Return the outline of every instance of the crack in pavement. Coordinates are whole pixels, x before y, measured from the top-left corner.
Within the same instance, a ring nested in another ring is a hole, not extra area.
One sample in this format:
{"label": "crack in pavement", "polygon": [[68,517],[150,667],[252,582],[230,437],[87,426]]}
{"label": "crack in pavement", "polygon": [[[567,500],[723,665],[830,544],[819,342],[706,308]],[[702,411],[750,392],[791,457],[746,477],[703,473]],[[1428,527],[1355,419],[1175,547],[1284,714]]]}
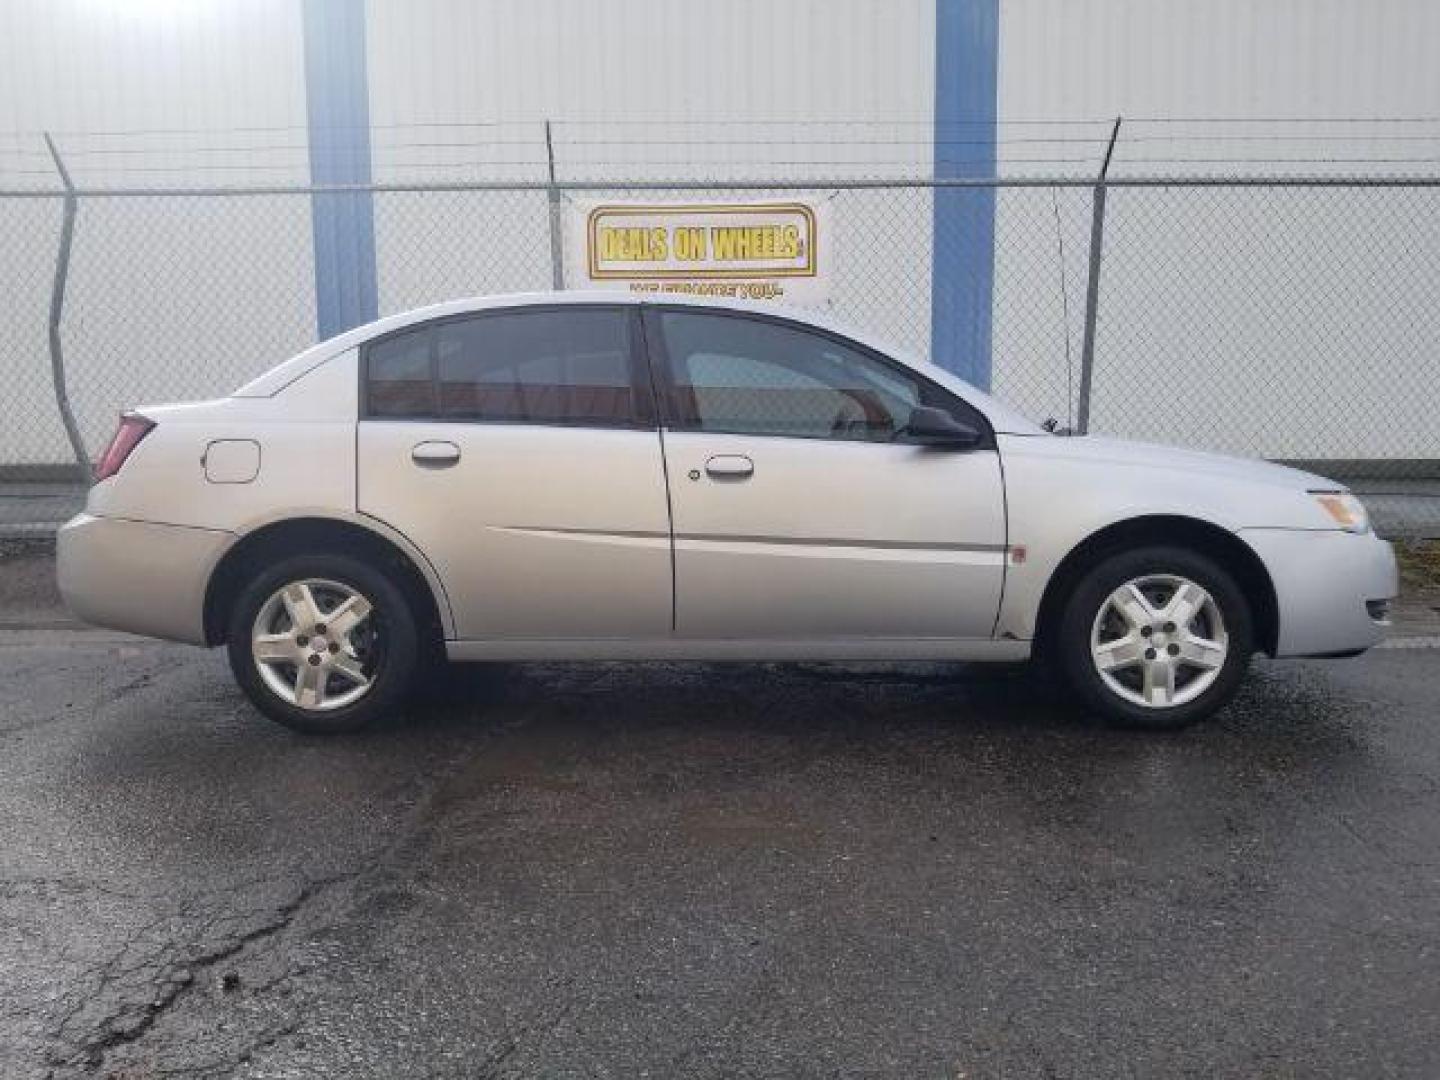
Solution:
{"label": "crack in pavement", "polygon": [[507,1034],[501,1046],[480,1062],[474,1075],[477,1080],[498,1080],[504,1067],[519,1051],[537,1043],[542,1043],[559,1028],[578,1006],[578,1001],[566,993],[572,988],[575,978],[571,976],[560,980],[550,988],[548,996],[553,1000],[558,998],[558,1005],[545,1016],[536,1015]]}
{"label": "crack in pavement", "polygon": [[[479,743],[467,742],[441,767],[411,778],[411,793],[397,797],[398,814],[392,838],[350,870],[308,880],[285,902],[203,922],[199,934],[214,941],[180,954],[168,927],[193,925],[193,905],[184,906],[139,926],[99,969],[99,979],[50,1031],[52,1050],[47,1056],[56,1080],[69,1075],[129,1075],[132,1063],[143,1073],[225,1075],[296,1030],[301,1022],[292,1017],[267,1025],[246,1042],[233,1044],[226,1053],[200,1065],[169,1063],[161,1070],[148,1060],[142,1067],[130,1060],[187,1001],[197,1000],[191,990],[214,985],[213,971],[229,959],[238,967],[264,963],[260,947],[283,936],[327,894],[382,876],[406,860],[405,851],[429,837],[428,820],[442,803],[444,788],[481,748]],[[286,991],[281,985],[306,969],[291,963],[265,981],[245,983],[249,998]],[[337,922],[360,901],[351,895],[317,929]],[[249,888],[274,888],[270,880],[262,877],[231,886],[225,895]],[[225,923],[246,925],[244,930],[215,936],[216,926]],[[136,958],[129,955],[148,940],[154,945]],[[230,988],[222,984],[217,1000],[223,1000]],[[101,1010],[93,1007],[108,996],[109,1000]],[[169,940],[154,941],[161,934]]]}
{"label": "crack in pavement", "polygon": [[7,741],[32,733],[37,729],[88,712],[92,713],[100,702],[115,702],[134,692],[150,686],[168,671],[179,670],[160,656],[151,660],[150,665],[118,686],[108,687],[101,685],[94,688],[94,692],[80,702],[66,702],[62,707],[34,715],[0,730],[0,741]]}
{"label": "crack in pavement", "polygon": [[[176,959],[173,942],[162,942],[158,951],[125,963],[132,948],[184,913],[157,917],[132,932],[118,950],[100,967],[98,984],[85,994],[56,1024],[51,1034],[55,1044],[49,1057],[53,1066],[99,1070],[110,1050],[141,1040],[192,987],[203,984],[203,976],[218,964],[284,931],[304,908],[324,890],[352,875],[336,875],[304,883],[293,897],[270,910],[259,924],[239,933],[225,935],[217,942]],[[87,1009],[115,989],[120,997],[97,1016],[86,1016]],[[68,1029],[84,1017],[84,1031],[72,1034]],[[247,921],[256,915],[255,911],[223,921]],[[144,972],[154,972],[153,977],[134,979]]]}

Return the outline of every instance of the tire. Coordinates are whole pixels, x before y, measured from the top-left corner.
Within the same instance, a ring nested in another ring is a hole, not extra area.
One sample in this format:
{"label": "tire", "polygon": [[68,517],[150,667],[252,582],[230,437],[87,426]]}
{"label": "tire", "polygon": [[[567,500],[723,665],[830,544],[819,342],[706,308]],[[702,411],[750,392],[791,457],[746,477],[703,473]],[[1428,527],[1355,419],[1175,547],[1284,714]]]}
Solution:
{"label": "tire", "polygon": [[1078,580],[1062,607],[1053,653],[1065,683],[1087,708],[1119,726],[1157,730],[1176,730],[1212,715],[1233,697],[1242,682],[1254,650],[1254,625],[1250,607],[1232,575],[1210,558],[1183,547],[1154,546],[1113,554],[1094,565]]}
{"label": "tire", "polygon": [[[347,555],[300,554],[261,569],[244,585],[229,615],[228,654],[233,675],[253,704],[270,719],[305,734],[336,734],[361,730],[390,713],[405,697],[418,663],[419,641],[414,612],[402,589],[389,575],[366,562]],[[271,657],[267,662],[258,658],[262,651]]]}

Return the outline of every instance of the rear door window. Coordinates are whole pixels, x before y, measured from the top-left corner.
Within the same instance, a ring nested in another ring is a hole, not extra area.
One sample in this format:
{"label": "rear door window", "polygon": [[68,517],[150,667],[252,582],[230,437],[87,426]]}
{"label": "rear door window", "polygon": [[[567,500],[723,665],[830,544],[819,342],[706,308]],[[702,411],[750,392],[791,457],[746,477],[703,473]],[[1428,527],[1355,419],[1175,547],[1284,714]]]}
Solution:
{"label": "rear door window", "polygon": [[423,352],[429,398],[424,415],[447,421],[610,427],[640,425],[644,414],[635,387],[630,312],[613,308],[558,308],[504,311],[442,321],[399,337],[417,336],[424,347],[398,345],[400,338],[386,339],[371,347],[368,375],[368,416],[377,417],[413,417],[427,395],[409,385]]}

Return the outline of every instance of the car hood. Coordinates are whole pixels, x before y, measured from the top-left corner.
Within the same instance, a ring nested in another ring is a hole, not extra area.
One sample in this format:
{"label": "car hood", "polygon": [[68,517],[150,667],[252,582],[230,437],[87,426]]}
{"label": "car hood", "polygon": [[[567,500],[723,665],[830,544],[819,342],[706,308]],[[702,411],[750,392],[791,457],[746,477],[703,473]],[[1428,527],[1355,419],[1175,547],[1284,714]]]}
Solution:
{"label": "car hood", "polygon": [[1273,486],[1295,491],[1344,489],[1343,485],[1316,474],[1258,459],[1250,459],[1148,443],[1093,436],[1047,437],[1023,439],[1028,454],[1135,468],[1151,468],[1168,472],[1187,472]]}

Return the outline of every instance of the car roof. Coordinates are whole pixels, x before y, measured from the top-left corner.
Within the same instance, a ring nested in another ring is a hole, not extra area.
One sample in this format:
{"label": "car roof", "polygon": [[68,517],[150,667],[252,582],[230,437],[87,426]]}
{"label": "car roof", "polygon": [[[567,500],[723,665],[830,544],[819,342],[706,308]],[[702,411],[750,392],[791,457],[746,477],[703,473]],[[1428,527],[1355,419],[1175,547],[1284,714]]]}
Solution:
{"label": "car roof", "polygon": [[590,290],[513,293],[462,298],[396,313],[357,327],[319,343],[262,374],[232,393],[232,397],[268,398],[325,361],[369,341],[407,327],[449,317],[485,311],[542,306],[589,306],[646,305],[732,311],[777,317],[829,331],[903,363],[957,393],[984,412],[998,431],[1020,434],[1037,434],[1041,429],[1031,421],[951,373],[890,342],[884,341],[817,311],[773,302],[662,293],[635,293],[618,290]]}

